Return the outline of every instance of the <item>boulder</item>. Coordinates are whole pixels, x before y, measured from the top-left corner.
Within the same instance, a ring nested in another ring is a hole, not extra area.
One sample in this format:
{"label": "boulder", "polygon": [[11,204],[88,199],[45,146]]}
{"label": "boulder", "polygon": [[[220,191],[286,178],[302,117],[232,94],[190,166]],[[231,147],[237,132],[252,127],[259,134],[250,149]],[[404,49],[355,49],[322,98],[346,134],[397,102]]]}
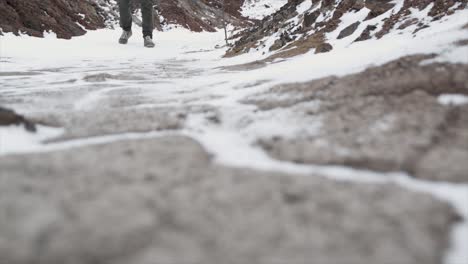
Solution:
{"label": "boulder", "polygon": [[356,30],[360,24],[360,22],[358,21],[350,25],[344,29],[340,32],[337,38],[340,39],[347,37],[353,34]]}

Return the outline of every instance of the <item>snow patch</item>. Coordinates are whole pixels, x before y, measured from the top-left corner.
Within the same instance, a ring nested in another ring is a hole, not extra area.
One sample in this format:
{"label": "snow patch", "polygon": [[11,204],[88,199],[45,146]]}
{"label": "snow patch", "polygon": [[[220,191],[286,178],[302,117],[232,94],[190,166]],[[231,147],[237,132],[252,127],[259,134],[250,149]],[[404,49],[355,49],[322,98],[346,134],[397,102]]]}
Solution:
{"label": "snow patch", "polygon": [[267,16],[276,12],[289,1],[285,0],[247,0],[244,4],[241,9],[241,14],[246,17],[253,19],[262,19]]}
{"label": "snow patch", "polygon": [[42,147],[42,142],[49,139],[59,136],[63,133],[63,129],[49,127],[43,126],[37,126],[37,132],[35,133],[24,130],[26,129],[21,125],[14,125],[12,126],[4,127],[0,127],[0,156],[13,153],[22,153],[34,151]]}
{"label": "snow patch", "polygon": [[447,105],[459,105],[468,104],[468,97],[467,95],[459,94],[443,94],[438,97],[438,101],[440,104]]}
{"label": "snow patch", "polygon": [[312,1],[306,1],[302,3],[298,6],[297,5],[297,9],[296,9],[299,14],[302,14],[309,10],[312,6]]}

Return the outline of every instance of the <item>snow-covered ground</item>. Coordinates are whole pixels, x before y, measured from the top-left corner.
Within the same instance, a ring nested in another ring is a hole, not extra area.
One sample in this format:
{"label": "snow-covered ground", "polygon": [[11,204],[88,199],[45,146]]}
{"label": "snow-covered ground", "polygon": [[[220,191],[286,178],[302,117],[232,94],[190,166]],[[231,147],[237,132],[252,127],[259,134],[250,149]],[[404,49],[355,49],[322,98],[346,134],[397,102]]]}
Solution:
{"label": "snow-covered ground", "polygon": [[242,15],[253,19],[262,19],[262,18],[275,12],[278,10],[288,2],[287,0],[246,0],[242,8]]}
{"label": "snow-covered ground", "polygon": [[[340,76],[361,71],[370,66],[382,64],[405,55],[424,53],[438,53],[438,60],[468,63],[468,46],[457,46],[453,43],[467,37],[467,31],[460,28],[467,23],[468,9],[434,23],[431,28],[423,30],[415,37],[408,31],[388,35],[379,40],[371,40],[352,44],[346,38],[331,44],[336,48],[332,52],[320,54],[308,53],[294,58],[277,61],[262,68],[246,71],[225,71],[221,67],[251,62],[266,57],[259,52],[228,59],[221,58],[225,51],[214,47],[224,42],[223,33],[193,33],[181,28],[156,34],[156,49],[143,49],[141,34],[137,33],[126,46],[116,44],[120,32],[108,29],[88,32],[85,36],[66,40],[56,39],[53,33],[42,39],[25,36],[18,37],[8,34],[0,37],[0,98],[30,96],[38,92],[43,93],[80,89],[89,83],[84,79],[89,75],[108,74],[125,77],[105,80],[106,86],[96,87],[87,93],[77,92],[76,96],[65,101],[50,101],[18,107],[13,101],[10,105],[18,112],[27,116],[42,112],[64,109],[71,111],[99,111],[105,98],[118,90],[134,88],[134,93],[154,100],[129,107],[141,109],[154,106],[179,107],[185,103],[195,106],[210,105],[218,110],[223,121],[218,127],[208,122],[202,115],[190,116],[183,130],[175,133],[188,135],[196,139],[223,164],[267,170],[279,170],[300,175],[312,171],[339,180],[367,181],[376,182],[393,182],[411,190],[426,192],[451,203],[467,221],[468,217],[466,205],[468,186],[463,184],[435,183],[414,179],[403,173],[388,173],[366,172],[345,167],[300,165],[274,160],[254,145],[255,140],[264,133],[272,135],[294,133],[303,129],[320,129],[320,120],[312,127],[304,128],[300,122],[291,122],[295,117],[286,112],[264,116],[248,125],[243,124],[246,117],[259,118],[253,115],[254,107],[242,104],[239,100],[266,90],[276,84],[307,81],[330,75]],[[39,141],[56,136],[62,131],[40,126],[37,135],[22,131],[19,127],[0,128],[0,154],[48,151],[131,138],[159,136],[159,133],[125,134],[41,145]],[[455,228],[452,248],[446,259],[446,264],[460,264],[460,260],[468,259],[467,223],[466,221]],[[467,102],[466,97],[447,95],[438,99],[443,104],[458,104]],[[269,4],[272,12],[287,1],[255,1],[248,4],[259,6]],[[249,16],[259,13],[253,8],[243,14]],[[347,25],[340,25],[339,30]]]}

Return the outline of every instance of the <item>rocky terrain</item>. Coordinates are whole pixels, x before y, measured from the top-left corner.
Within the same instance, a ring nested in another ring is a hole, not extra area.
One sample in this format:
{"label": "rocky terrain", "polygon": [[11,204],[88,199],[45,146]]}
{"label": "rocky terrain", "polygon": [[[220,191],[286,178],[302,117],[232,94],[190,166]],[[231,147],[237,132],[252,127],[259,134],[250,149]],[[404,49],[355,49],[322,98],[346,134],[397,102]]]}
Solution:
{"label": "rocky terrain", "polygon": [[224,23],[230,24],[236,26],[248,25],[248,23],[245,18],[242,17],[239,11],[244,1],[242,0],[225,1],[225,7],[222,0],[202,0],[198,1],[184,0],[171,1],[159,0],[157,5],[161,19],[160,19],[163,24],[176,25],[180,25],[196,32],[205,31],[215,31],[223,27]]}
{"label": "rocky terrain", "polygon": [[[335,182],[313,175],[296,178],[279,173],[269,173],[245,169],[234,169],[213,164],[210,157],[201,146],[189,138],[171,136],[144,140],[131,140],[50,153],[7,157],[0,159],[2,171],[0,209],[12,212],[0,215],[0,253],[5,263],[123,263],[219,263],[309,263],[311,258],[320,263],[394,263],[411,264],[418,260],[430,264],[440,264],[442,250],[447,247],[448,228],[457,218],[450,206],[428,196],[407,192],[395,186],[367,185]],[[414,211],[413,203],[418,203],[418,209]]]}
{"label": "rocky terrain", "polygon": [[441,64],[437,63],[421,66],[421,61],[432,56],[415,56],[402,58],[379,67],[372,68],[360,73],[339,78],[333,76],[300,84],[281,85],[273,88],[262,94],[251,97],[245,101],[256,105],[263,111],[270,111],[277,108],[288,109],[305,116],[304,122],[311,124],[320,122],[320,131],[305,132],[296,137],[286,138],[277,136],[259,139],[258,144],[275,158],[299,163],[322,164],[336,164],[368,169],[386,171],[406,171],[414,176],[430,180],[448,181],[468,183],[468,165],[463,161],[468,160],[468,121],[465,117],[468,110],[467,105],[455,106],[445,106],[440,104],[437,99],[441,94],[461,94],[468,95],[468,64]]}
{"label": "rocky terrain", "polygon": [[[35,0],[31,1],[19,0],[0,0],[0,32],[12,32],[16,34],[20,33],[40,37],[46,32],[55,32],[58,38],[63,38],[67,39],[85,34],[87,30],[93,30],[106,27],[114,27],[118,22],[118,10],[116,0],[82,0],[78,1],[62,0]],[[220,0],[215,1],[211,0],[196,1],[184,0],[154,0],[155,6],[155,26],[162,31],[165,25],[179,25],[194,31],[214,31],[222,27],[224,18],[227,23],[237,26],[245,25],[246,19],[242,17],[239,11],[244,0],[232,1],[226,1],[226,6],[223,7]],[[139,2],[134,0],[133,4],[135,12],[139,9]]]}
{"label": "rocky terrain", "polygon": [[86,30],[90,30],[105,27],[105,10],[95,2],[89,1],[47,0],[33,0],[29,1],[17,0],[0,0],[0,29],[4,32],[22,33],[38,37],[42,37],[44,32],[55,32],[59,38],[68,38],[85,34]]}
{"label": "rocky terrain", "polygon": [[[468,55],[466,1],[292,1],[260,22],[248,17],[252,27],[232,37],[239,40],[232,49],[224,48],[224,32],[197,33],[176,29],[159,32],[156,49],[145,49],[134,38],[125,46],[114,43],[119,30],[90,30],[82,37],[69,40],[1,35],[0,84],[0,264],[120,264],[187,263],[270,264],[274,263],[313,264],[465,264],[467,256],[468,210]],[[220,1],[163,1],[158,5],[162,30],[175,23],[196,31],[212,31],[216,25]],[[103,0],[95,3],[77,1],[72,8],[92,7],[97,27],[116,25],[111,1]],[[266,0],[230,1],[228,19],[245,23],[246,8],[272,4]],[[42,33],[39,24],[27,24],[19,14],[15,22],[1,22],[15,30]],[[64,38],[75,35],[68,27],[75,17],[64,17],[56,23],[43,24],[56,32],[62,27]],[[28,8],[43,2],[29,1]]]}
{"label": "rocky terrain", "polygon": [[[287,57],[296,56],[314,49],[316,53],[327,52],[333,49],[331,42],[348,37],[353,38],[351,42],[368,40],[374,38],[380,38],[391,32],[396,32],[412,27],[415,35],[420,29],[429,27],[432,21],[436,21],[452,14],[457,10],[462,10],[467,7],[468,0],[453,1],[439,0],[432,1],[420,0],[391,1],[387,0],[302,0],[290,0],[280,10],[258,22],[256,26],[250,27],[236,35],[238,39],[232,48],[227,52],[226,56],[234,56],[254,50],[260,50],[270,55],[270,60],[280,57]],[[342,21],[345,25],[341,26]]]}

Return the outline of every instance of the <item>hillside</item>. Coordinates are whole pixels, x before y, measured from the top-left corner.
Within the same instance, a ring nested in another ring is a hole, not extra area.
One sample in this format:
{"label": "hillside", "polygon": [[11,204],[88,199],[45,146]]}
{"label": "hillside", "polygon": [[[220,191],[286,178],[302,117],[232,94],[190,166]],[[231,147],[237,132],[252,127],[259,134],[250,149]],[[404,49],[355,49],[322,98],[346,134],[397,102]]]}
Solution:
{"label": "hillside", "polygon": [[[118,25],[118,15],[117,2],[113,0],[30,0],[0,0],[0,32],[12,32],[16,34],[20,33],[38,37],[42,37],[44,32],[55,32],[57,37],[67,39],[85,34],[87,30],[94,30],[99,28],[112,27]],[[164,26],[171,25],[181,26],[196,32],[205,31],[214,31],[222,27],[224,18],[230,24],[237,26],[245,25],[246,21],[239,12],[244,0],[234,1],[225,1],[227,6],[223,7],[220,0],[205,0],[201,1],[179,0],[156,0],[155,5],[155,24],[158,30],[163,30]],[[133,5],[136,11],[139,4],[136,0]],[[226,14],[222,15],[224,9]]]}
{"label": "hillside", "polygon": [[439,0],[434,1],[422,0],[404,0],[400,1],[382,0],[378,1],[350,0],[291,0],[278,11],[266,17],[255,25],[236,35],[238,39],[235,43],[233,48],[227,52],[227,56],[233,56],[249,52],[256,52],[271,56],[270,59],[294,56],[313,50],[317,53],[327,52],[336,47],[342,47],[355,42],[364,41],[372,39],[379,39],[388,34],[399,34],[403,32],[409,32],[413,35],[417,35],[420,30],[431,27],[433,22],[442,20],[446,17],[466,8],[468,0],[453,1]]}

